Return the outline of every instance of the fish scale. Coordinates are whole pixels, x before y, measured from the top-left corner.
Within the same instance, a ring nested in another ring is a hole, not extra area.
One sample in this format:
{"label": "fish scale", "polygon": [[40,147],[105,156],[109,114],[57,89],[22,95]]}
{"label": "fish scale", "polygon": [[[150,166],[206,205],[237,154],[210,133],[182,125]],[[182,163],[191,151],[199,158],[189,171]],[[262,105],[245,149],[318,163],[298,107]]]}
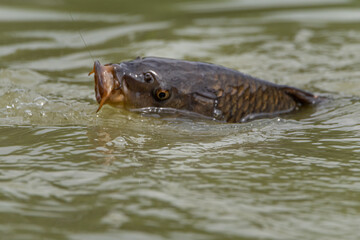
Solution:
{"label": "fish scale", "polygon": [[224,91],[218,91],[218,109],[222,111],[226,121],[231,122],[240,122],[243,118],[252,114],[261,114],[264,116],[269,115],[273,115],[274,112],[290,112],[295,108],[297,104],[295,100],[290,97],[278,87],[269,85],[269,86],[262,84],[256,81],[252,81],[245,78],[237,81],[243,83],[235,87],[231,86]]}

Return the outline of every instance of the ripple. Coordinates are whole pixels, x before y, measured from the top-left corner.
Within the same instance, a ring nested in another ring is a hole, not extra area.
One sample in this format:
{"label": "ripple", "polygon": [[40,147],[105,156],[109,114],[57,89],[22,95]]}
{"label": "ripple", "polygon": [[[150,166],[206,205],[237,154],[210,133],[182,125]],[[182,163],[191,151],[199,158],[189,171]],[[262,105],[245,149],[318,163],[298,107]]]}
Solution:
{"label": "ripple", "polygon": [[[170,1],[152,2],[155,10],[143,4],[128,2],[99,5],[91,1],[79,5],[63,2],[62,8],[81,7],[81,12],[74,13],[74,23],[67,12],[45,10],[49,1],[32,1],[31,7],[0,8],[0,27],[2,31],[0,83],[0,230],[5,239],[105,239],[326,239],[359,239],[360,143],[359,54],[360,31],[356,25],[358,20],[355,2],[342,0],[318,1],[242,1],[175,3]],[[229,124],[196,117],[174,116],[174,111],[153,111],[133,112],[106,106],[97,114],[93,86],[93,79],[87,76],[93,61],[85,48],[76,28],[80,29],[90,48],[91,54],[108,62],[134,58],[138,54],[199,60],[224,65],[273,82],[295,86],[326,96],[327,100],[316,106],[271,119],[262,119],[243,124]],[[126,14],[137,11],[139,16]]]}
{"label": "ripple", "polygon": [[292,0],[261,0],[257,1],[245,0],[240,1],[238,0],[231,0],[233,1],[228,1],[220,3],[195,3],[183,4],[180,6],[183,10],[200,13],[207,12],[214,12],[223,11],[221,12],[240,10],[250,10],[278,8],[301,7],[311,6],[316,5],[337,5],[343,3],[348,3],[348,0],[315,0],[317,1],[311,0],[305,0],[300,2]]}
{"label": "ripple", "polygon": [[347,8],[342,9],[336,8],[338,9],[331,9],[311,10],[303,11],[305,10],[286,12],[287,13],[276,12],[264,18],[264,20],[269,21],[293,21],[313,23],[315,22],[336,23],[347,22],[354,23],[360,21],[360,11],[356,9],[345,9]]}
{"label": "ripple", "polygon": [[[72,17],[70,12],[65,13],[46,10],[33,10],[29,9],[13,8],[1,6],[0,11],[0,22],[12,22],[41,21],[45,22],[52,21],[56,22],[59,21],[69,21],[71,22],[75,20]],[[122,14],[93,14],[71,13],[75,16],[76,20],[91,22],[99,21],[100,18],[104,22],[134,21],[139,19],[139,17]]]}

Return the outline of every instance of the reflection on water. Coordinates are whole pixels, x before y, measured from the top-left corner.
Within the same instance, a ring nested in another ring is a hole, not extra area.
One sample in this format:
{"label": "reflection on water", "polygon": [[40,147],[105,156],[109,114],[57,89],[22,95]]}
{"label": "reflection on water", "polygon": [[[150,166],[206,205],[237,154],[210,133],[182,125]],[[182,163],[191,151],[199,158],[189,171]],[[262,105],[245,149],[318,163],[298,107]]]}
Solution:
{"label": "reflection on water", "polygon": [[[0,231],[4,239],[273,239],[359,239],[360,121],[359,48],[360,33],[357,1],[340,0],[314,1],[268,0],[250,1],[190,1],[177,2],[159,0],[146,2],[109,0],[101,5],[96,1],[33,1],[24,3],[3,0],[0,6],[0,161]],[[91,70],[93,61],[91,55],[103,62],[115,62],[149,55],[205,61],[224,65],[273,82],[295,86],[330,97],[323,104],[279,118],[259,120],[243,124],[225,124],[201,118],[131,112],[106,106],[96,115],[93,80],[86,74]]]}

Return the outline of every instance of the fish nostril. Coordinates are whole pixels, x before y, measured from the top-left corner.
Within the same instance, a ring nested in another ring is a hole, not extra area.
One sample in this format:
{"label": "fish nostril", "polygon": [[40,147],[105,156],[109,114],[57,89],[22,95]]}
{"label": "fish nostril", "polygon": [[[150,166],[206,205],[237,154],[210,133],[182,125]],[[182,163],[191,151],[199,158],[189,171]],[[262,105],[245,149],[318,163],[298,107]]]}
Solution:
{"label": "fish nostril", "polygon": [[144,81],[148,83],[152,83],[153,81],[153,77],[151,73],[149,72],[145,73],[144,74]]}

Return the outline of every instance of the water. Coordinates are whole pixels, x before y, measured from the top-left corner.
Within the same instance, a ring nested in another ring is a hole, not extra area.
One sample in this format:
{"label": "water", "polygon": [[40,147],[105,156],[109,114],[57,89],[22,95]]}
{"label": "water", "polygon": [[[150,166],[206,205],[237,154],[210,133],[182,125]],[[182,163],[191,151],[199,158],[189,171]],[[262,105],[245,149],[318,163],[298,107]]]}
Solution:
{"label": "water", "polygon": [[[0,239],[277,239],[359,239],[360,211],[360,49],[360,6],[358,1],[339,0],[311,1],[272,0],[184,1],[143,1],[43,0],[23,1],[1,0],[0,8]],[[105,63],[132,59],[139,55],[169,57],[218,63],[273,82],[295,86],[330,97],[327,102],[291,115],[239,124],[224,124],[208,120],[150,116],[105,106],[97,115],[93,79],[86,74],[92,70],[93,58]],[[88,47],[83,46],[82,35]]]}

